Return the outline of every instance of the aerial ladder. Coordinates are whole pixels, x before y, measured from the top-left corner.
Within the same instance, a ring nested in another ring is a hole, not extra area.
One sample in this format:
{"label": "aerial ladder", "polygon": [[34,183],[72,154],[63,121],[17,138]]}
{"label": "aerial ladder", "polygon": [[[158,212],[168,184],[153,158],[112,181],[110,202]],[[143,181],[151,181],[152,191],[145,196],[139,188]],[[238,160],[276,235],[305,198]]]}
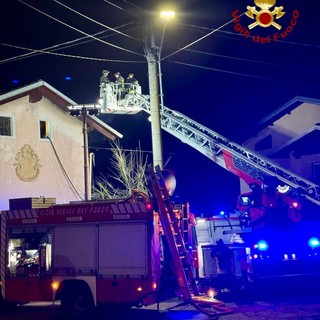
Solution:
{"label": "aerial ladder", "polygon": [[172,258],[173,272],[176,277],[178,285],[177,296],[184,300],[183,304],[191,304],[199,311],[216,319],[220,316],[230,313],[234,310],[233,309],[225,306],[224,303],[213,298],[200,293],[195,277],[194,277],[192,264],[183,234],[183,231],[180,225],[179,220],[175,213],[174,207],[167,189],[165,183],[161,170],[159,166],[153,167],[153,165],[149,165],[147,172],[150,188],[154,197],[157,201],[158,207],[158,212],[162,228],[165,235]]}
{"label": "aerial ladder", "polygon": [[[265,158],[258,155],[236,143],[209,129],[179,112],[175,111],[163,106],[161,110],[161,128],[198,151],[220,166],[241,178],[249,185],[254,183],[261,186],[275,180],[282,186],[289,186],[288,195],[293,199],[306,198],[317,205],[320,205],[320,187],[313,183],[281,167]],[[179,289],[177,295],[187,303],[191,304],[200,311],[208,315],[217,316],[233,312],[219,301],[205,296],[199,292],[193,273],[191,262],[177,218],[159,166],[154,167],[150,165],[147,172],[150,188],[157,202],[160,221],[166,237],[174,266],[173,270],[177,280]],[[141,94],[141,88],[136,88],[135,93],[126,94],[124,98],[117,102],[114,96],[116,91],[113,84],[107,89],[110,84],[100,86],[100,95],[103,99],[101,113],[122,114],[134,114],[143,110],[149,114],[151,113],[149,97]]]}
{"label": "aerial ladder", "polygon": [[[267,159],[232,141],[215,132],[177,111],[175,111],[163,106],[161,109],[161,128],[198,151],[210,159],[217,164],[241,178],[249,185],[255,183],[260,186],[275,182],[283,187],[288,186],[290,190],[286,193],[290,198],[295,199],[304,198],[320,206],[320,187],[317,185],[283,168]],[[104,97],[101,112],[105,113],[126,114],[133,114],[143,110],[150,114],[151,110],[149,96],[141,94],[141,88],[136,90],[134,94],[127,94],[122,100],[117,103],[110,104],[109,101],[114,101],[114,95],[111,93],[108,94],[105,86],[100,86],[100,95]]]}

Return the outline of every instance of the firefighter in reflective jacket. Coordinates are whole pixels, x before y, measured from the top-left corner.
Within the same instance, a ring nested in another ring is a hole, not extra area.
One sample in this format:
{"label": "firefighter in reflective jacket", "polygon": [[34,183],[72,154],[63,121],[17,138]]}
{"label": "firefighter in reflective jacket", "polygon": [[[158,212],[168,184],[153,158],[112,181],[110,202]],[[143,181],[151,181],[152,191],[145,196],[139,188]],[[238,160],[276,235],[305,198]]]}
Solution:
{"label": "firefighter in reflective jacket", "polygon": [[127,78],[126,79],[125,87],[126,91],[126,92],[131,94],[135,93],[135,86],[137,86],[139,84],[136,78],[135,78],[133,73],[129,73]]}
{"label": "firefighter in reflective jacket", "polygon": [[103,84],[110,83],[109,74],[110,73],[109,70],[103,70],[102,72],[102,76],[100,78],[100,84]]}
{"label": "firefighter in reflective jacket", "polygon": [[120,72],[117,72],[114,74],[116,86],[117,88],[117,92],[118,100],[120,100],[124,99],[125,95],[125,92],[124,79],[121,75]]}

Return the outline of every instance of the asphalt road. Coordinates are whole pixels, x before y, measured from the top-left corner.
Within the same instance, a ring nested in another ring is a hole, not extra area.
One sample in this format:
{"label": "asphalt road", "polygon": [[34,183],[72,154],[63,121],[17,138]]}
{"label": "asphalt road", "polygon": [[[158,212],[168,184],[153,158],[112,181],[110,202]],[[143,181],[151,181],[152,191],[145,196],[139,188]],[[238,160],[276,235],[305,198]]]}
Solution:
{"label": "asphalt road", "polygon": [[[225,306],[231,309],[231,313],[217,317],[222,320],[249,320],[247,319],[262,320],[288,319],[297,320],[320,320],[320,295],[302,296],[301,295],[287,298],[283,297],[270,298],[262,300],[256,299],[251,299],[234,302],[225,302]],[[156,305],[151,306],[139,309],[133,309],[125,311],[118,311],[112,314],[100,314],[99,317],[92,315],[88,319],[96,319],[121,320],[125,319],[132,320],[176,320],[180,319],[187,320],[196,320],[211,319],[207,315],[203,314],[198,311],[191,305],[178,305],[182,302],[176,298],[160,303],[158,311]],[[0,320],[63,320],[59,306],[53,306],[50,304],[30,304],[28,305],[20,306],[5,312],[0,315]]]}

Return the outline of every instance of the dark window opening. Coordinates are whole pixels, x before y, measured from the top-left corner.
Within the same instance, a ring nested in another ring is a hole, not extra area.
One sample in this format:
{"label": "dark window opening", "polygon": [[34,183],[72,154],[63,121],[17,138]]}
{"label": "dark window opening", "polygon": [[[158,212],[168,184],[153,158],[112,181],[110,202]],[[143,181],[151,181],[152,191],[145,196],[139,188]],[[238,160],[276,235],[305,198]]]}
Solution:
{"label": "dark window opening", "polygon": [[49,125],[47,121],[42,121],[41,119],[40,124],[40,138],[43,139],[47,139],[49,136]]}
{"label": "dark window opening", "polygon": [[0,135],[3,136],[12,136],[12,121],[10,117],[8,117],[0,116]]}

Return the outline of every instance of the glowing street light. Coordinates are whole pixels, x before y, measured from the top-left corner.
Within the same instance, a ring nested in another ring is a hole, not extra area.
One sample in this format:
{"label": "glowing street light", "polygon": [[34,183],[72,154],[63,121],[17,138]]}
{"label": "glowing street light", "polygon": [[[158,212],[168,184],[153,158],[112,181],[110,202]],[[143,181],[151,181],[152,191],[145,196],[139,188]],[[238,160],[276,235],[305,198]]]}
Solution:
{"label": "glowing street light", "polygon": [[171,19],[175,17],[175,11],[161,11],[160,16],[162,18],[167,19]]}

